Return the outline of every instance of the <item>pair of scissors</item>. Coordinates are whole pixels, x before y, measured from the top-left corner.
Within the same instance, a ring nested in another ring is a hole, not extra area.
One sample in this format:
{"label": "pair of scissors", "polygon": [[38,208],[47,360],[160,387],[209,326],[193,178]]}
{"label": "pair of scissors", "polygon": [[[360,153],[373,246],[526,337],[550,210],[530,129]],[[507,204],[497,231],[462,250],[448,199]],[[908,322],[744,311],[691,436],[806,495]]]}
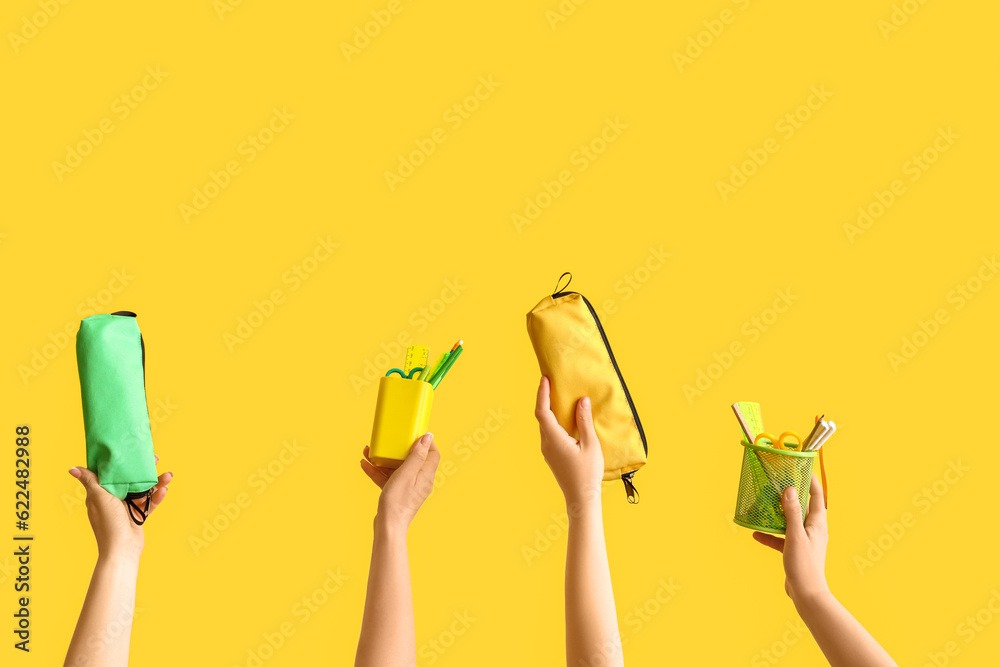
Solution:
{"label": "pair of scissors", "polygon": [[415,373],[423,371],[423,367],[415,367],[407,374],[402,370],[398,368],[393,368],[389,370],[386,374],[387,377],[394,373],[398,373],[402,378],[407,379],[413,379],[413,376]]}
{"label": "pair of scissors", "polygon": [[[767,440],[773,448],[781,450],[801,451],[801,440],[798,434],[793,431],[785,431],[776,439],[770,433],[764,432],[757,435],[754,440],[753,444],[757,445],[761,439]],[[788,438],[794,438],[796,441],[793,446],[785,443]]]}

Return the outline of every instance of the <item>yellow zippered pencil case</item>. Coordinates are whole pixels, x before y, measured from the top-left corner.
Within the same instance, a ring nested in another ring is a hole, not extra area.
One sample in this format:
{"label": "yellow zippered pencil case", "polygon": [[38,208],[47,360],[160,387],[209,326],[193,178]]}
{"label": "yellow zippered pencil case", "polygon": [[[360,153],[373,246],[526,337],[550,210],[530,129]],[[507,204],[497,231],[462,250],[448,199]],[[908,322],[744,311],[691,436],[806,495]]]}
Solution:
{"label": "yellow zippered pencil case", "polygon": [[639,501],[633,482],[634,473],[646,463],[647,443],[638,414],[604,330],[594,308],[581,293],[568,291],[569,281],[560,290],[559,285],[569,273],[564,273],[557,283],[555,292],[541,300],[527,315],[527,328],[542,374],[551,379],[551,408],[559,424],[571,435],[578,438],[575,414],[577,401],[584,396],[591,397],[595,429],[601,444],[605,463],[605,481],[622,478],[630,504]]}

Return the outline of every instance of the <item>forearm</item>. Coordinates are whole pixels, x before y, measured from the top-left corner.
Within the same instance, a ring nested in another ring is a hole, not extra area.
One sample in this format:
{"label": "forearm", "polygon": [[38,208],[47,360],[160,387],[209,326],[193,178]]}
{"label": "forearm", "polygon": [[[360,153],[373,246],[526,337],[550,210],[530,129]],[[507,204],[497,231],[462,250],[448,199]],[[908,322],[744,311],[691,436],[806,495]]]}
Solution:
{"label": "forearm", "polygon": [[416,664],[415,628],[405,527],[391,526],[377,516],[375,527],[371,562],[361,632],[355,662],[356,667],[409,667]]}
{"label": "forearm", "polygon": [[136,586],[139,562],[138,556],[107,555],[99,557],[90,584],[67,654],[65,663],[66,667],[126,667],[128,663],[130,638],[135,606]]}
{"label": "forearm", "polygon": [[[570,504],[565,589],[567,664],[575,666],[583,664],[624,665],[604,533],[599,494],[595,500]],[[602,661],[595,657],[602,656]]]}
{"label": "forearm", "polygon": [[807,626],[832,667],[895,667],[896,663],[871,635],[828,590],[803,600],[794,600],[798,613]]}

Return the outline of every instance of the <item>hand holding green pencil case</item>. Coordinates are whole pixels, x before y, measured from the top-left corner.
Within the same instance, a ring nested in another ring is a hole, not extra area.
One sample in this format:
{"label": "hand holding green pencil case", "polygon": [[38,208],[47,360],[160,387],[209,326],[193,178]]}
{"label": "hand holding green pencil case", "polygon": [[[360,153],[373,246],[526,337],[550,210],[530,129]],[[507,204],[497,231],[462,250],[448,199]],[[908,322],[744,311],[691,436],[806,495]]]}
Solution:
{"label": "hand holding green pencil case", "polygon": [[[115,313],[94,315],[81,321],[76,343],[87,451],[87,467],[96,474],[100,485],[111,494],[126,502],[131,519],[140,526],[148,515],[152,487],[158,482],[144,384],[145,350],[135,313],[120,311]],[[146,498],[145,509],[135,501]]]}

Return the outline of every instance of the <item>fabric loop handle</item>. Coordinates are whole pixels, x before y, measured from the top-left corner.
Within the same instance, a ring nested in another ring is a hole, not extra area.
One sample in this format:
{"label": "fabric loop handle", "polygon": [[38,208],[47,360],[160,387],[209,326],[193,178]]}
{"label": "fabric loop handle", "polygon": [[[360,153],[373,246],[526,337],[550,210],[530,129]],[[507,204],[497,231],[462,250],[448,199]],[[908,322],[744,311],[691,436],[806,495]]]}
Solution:
{"label": "fabric loop handle", "polygon": [[[564,272],[557,281],[557,284],[553,294],[554,295],[566,290],[569,286],[572,279],[572,274],[569,272]],[[560,289],[559,285],[562,281],[562,279],[567,276],[569,276],[569,280],[567,282],[565,286]]]}
{"label": "fabric loop handle", "polygon": [[[141,526],[148,517],[151,503],[151,497],[153,489],[151,488],[145,492],[139,493],[131,493],[127,494],[125,501],[128,507],[129,516],[134,523]],[[136,504],[135,499],[145,497],[146,501],[145,506],[145,511]]]}

